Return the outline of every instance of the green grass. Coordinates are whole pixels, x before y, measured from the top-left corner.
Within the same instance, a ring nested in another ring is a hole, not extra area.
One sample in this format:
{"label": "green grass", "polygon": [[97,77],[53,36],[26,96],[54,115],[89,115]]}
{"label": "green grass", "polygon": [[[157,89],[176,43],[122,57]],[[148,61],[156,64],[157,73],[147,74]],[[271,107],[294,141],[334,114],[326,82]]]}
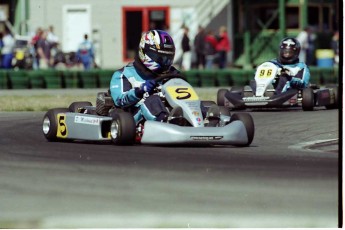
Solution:
{"label": "green grass", "polygon": [[[72,102],[79,101],[90,101],[94,106],[96,102],[96,94],[92,93],[78,94],[74,94],[71,92],[68,93],[55,95],[41,93],[43,94],[26,96],[24,95],[2,95],[0,98],[0,111],[47,111],[48,109],[61,107],[66,109]],[[195,89],[199,96],[200,100],[211,100],[215,101],[216,99],[217,90],[204,89],[200,88],[201,89]]]}

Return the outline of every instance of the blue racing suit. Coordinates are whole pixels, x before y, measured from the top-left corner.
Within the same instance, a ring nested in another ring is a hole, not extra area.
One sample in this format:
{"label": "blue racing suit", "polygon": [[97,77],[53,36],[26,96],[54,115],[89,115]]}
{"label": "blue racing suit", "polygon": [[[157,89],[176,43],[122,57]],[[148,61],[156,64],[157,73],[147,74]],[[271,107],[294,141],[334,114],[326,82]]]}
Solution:
{"label": "blue racing suit", "polygon": [[277,59],[274,59],[269,62],[271,62],[279,67],[287,70],[286,72],[281,75],[275,88],[277,94],[285,92],[291,88],[303,89],[307,87],[308,87],[310,79],[310,72],[308,67],[305,63],[301,62],[297,62],[292,64],[284,64],[280,63]]}
{"label": "blue racing suit", "polygon": [[[132,113],[137,125],[142,119],[149,120],[159,120],[159,121],[167,119],[169,113],[163,104],[159,96],[153,94],[143,100],[143,94],[140,90],[141,85],[147,80],[153,80],[156,76],[150,71],[144,69],[145,67],[141,66],[138,60],[130,63],[121,69],[114,72],[110,84],[110,93],[116,107],[121,108]],[[169,73],[174,73],[179,74],[179,71],[172,66]]]}

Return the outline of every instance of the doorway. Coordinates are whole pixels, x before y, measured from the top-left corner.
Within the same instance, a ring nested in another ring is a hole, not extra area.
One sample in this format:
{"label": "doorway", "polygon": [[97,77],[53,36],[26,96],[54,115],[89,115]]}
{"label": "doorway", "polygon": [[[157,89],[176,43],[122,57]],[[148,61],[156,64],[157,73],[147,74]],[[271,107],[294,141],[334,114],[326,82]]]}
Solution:
{"label": "doorway", "polygon": [[76,52],[78,48],[79,43],[83,41],[84,34],[91,36],[91,7],[88,5],[66,5],[63,9],[63,37],[62,48],[64,52]]}
{"label": "doorway", "polygon": [[123,61],[126,62],[133,60],[136,53],[141,36],[142,32],[152,29],[167,30],[169,29],[169,7],[124,7],[122,11],[123,15]]}

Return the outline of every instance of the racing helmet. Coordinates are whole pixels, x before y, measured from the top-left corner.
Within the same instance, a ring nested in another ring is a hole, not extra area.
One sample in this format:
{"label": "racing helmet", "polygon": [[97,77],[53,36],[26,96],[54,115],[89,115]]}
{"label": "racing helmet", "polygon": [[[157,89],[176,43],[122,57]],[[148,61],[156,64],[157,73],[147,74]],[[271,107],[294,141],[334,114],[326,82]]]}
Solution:
{"label": "racing helmet", "polygon": [[155,73],[159,74],[167,72],[170,68],[173,63],[174,58],[175,54],[175,46],[172,38],[167,32],[160,30],[150,30],[150,31],[143,33],[139,44],[138,55],[139,59],[144,66],[148,69]]}
{"label": "racing helmet", "polygon": [[279,60],[282,64],[290,64],[298,62],[298,59],[301,47],[299,42],[297,39],[290,37],[286,37],[288,38],[284,38],[280,43]]}

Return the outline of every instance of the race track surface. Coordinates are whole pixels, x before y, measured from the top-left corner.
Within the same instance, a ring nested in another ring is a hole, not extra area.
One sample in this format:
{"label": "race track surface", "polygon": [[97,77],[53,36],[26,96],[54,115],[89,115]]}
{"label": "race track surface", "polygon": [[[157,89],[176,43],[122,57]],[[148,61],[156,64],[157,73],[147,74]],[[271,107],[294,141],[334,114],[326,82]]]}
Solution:
{"label": "race track surface", "polygon": [[0,112],[0,211],[0,226],[7,228],[117,228],[160,227],[195,228],[206,227],[210,228],[261,227],[300,227],[304,228],[317,227],[338,228],[339,183],[338,179],[339,159],[337,145],[320,149],[308,149],[304,147],[316,141],[338,139],[338,110],[321,110],[310,112],[294,111],[279,111],[251,112],[256,128],[254,140],[250,147],[241,148],[229,146],[202,147],[150,146],[116,146],[109,144],[87,143],[79,142],[75,143],[47,142],[43,136],[41,125],[44,112]]}

